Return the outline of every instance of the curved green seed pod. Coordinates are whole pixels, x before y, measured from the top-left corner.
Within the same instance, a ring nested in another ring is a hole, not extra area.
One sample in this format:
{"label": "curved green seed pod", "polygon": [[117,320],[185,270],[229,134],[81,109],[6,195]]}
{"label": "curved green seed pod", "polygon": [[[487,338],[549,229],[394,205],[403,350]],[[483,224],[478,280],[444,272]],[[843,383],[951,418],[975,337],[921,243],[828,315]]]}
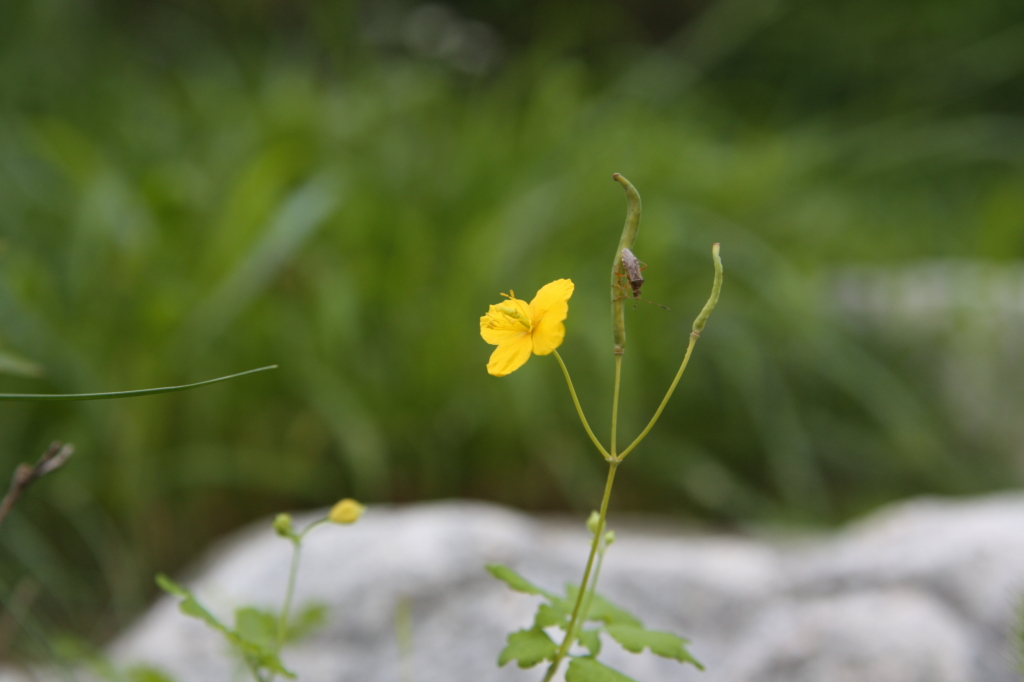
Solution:
{"label": "curved green seed pod", "polygon": [[623,275],[622,264],[622,252],[624,248],[631,249],[635,240],[639,227],[642,209],[640,196],[632,184],[624,177],[618,173],[613,173],[613,179],[623,186],[626,193],[627,203],[627,213],[620,241],[616,250],[611,273],[611,290],[612,324],[614,351],[615,355],[622,355],[625,347],[624,296],[619,281]]}
{"label": "curved green seed pod", "polygon": [[706,304],[693,323],[692,334],[699,336],[700,332],[703,330],[707,320],[717,303],[719,298],[723,277],[723,268],[720,256],[720,243],[715,243],[712,250],[715,270],[712,292]]}

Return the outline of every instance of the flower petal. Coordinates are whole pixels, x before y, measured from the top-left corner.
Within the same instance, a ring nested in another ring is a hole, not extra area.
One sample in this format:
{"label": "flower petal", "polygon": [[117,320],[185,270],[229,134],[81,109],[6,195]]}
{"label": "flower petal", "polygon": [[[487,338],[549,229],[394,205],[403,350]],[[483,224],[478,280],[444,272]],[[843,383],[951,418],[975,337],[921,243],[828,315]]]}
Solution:
{"label": "flower petal", "polygon": [[516,338],[529,331],[524,323],[502,311],[515,310],[525,320],[531,320],[533,313],[529,303],[516,299],[510,299],[497,304],[491,305],[487,314],[480,318],[481,337],[489,344],[496,345],[511,339]]}
{"label": "flower petal", "polygon": [[567,302],[574,290],[574,284],[569,279],[561,279],[544,286],[537,294],[531,303],[534,312],[533,341],[533,352],[539,355],[546,355],[551,353],[562,343],[565,333],[565,328],[563,322],[567,316],[568,306]]}
{"label": "flower petal", "polygon": [[[539,290],[534,298],[529,304],[533,310],[535,324],[553,307],[567,303],[574,291],[574,283],[568,279],[559,279],[544,286]],[[564,312],[563,316],[557,321],[565,320]],[[567,310],[567,307],[562,309]]]}
{"label": "flower petal", "polygon": [[487,365],[487,372],[494,376],[506,376],[520,367],[529,359],[533,346],[531,338],[528,334],[524,333],[521,337],[509,340],[500,344],[493,352]]}

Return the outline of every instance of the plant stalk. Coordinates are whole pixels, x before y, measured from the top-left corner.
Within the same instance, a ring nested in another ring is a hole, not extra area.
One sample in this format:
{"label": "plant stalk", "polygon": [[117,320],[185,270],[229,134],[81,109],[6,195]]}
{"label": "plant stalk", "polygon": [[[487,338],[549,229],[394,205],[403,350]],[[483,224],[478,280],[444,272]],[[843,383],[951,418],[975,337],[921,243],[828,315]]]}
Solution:
{"label": "plant stalk", "polygon": [[595,446],[606,460],[611,461],[611,456],[594,434],[584,414],[568,371],[567,367],[557,351],[553,352],[562,369],[565,378],[572,398],[580,419],[588,435]]}
{"label": "plant stalk", "polygon": [[615,357],[615,374],[613,394],[613,401],[611,423],[611,429],[610,452],[612,459],[616,459],[617,445],[617,424],[621,377],[622,354],[617,354]]}
{"label": "plant stalk", "polygon": [[599,519],[597,533],[595,533],[591,548],[570,621],[561,645],[546,672],[543,682],[550,682],[572,644],[574,635],[582,612],[581,607],[587,592],[586,587],[589,583],[592,570],[605,525],[606,515],[618,462],[613,460],[609,462],[609,471],[599,513]]}

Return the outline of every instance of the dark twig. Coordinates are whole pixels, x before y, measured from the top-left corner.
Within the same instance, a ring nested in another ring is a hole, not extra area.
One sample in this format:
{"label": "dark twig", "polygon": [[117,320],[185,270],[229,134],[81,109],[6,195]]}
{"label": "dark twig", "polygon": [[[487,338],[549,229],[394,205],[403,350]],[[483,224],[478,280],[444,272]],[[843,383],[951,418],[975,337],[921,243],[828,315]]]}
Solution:
{"label": "dark twig", "polygon": [[18,466],[13,475],[7,492],[0,503],[0,526],[23,491],[34,481],[64,465],[74,452],[73,444],[63,444],[55,440],[34,466],[23,463]]}

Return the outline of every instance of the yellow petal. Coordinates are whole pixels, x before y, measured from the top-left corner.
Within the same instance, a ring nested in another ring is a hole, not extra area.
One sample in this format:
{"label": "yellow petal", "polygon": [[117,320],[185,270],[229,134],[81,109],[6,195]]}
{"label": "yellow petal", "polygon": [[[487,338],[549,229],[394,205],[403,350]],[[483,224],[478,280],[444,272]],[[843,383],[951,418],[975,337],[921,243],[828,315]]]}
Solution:
{"label": "yellow petal", "polygon": [[551,353],[562,343],[565,333],[565,328],[563,322],[567,316],[568,306],[567,302],[574,290],[574,286],[570,279],[561,279],[544,286],[537,294],[531,303],[534,313],[533,342],[533,352],[539,355],[546,355]]}
{"label": "yellow petal", "polygon": [[494,376],[506,376],[520,367],[529,359],[533,346],[530,335],[524,333],[521,337],[509,340],[502,343],[494,350],[487,365],[487,372]]}
{"label": "yellow petal", "polygon": [[533,315],[530,305],[523,301],[516,299],[510,299],[497,304],[491,305],[487,314],[480,318],[481,337],[489,344],[496,345],[512,339],[517,338],[530,331],[528,325]]}
{"label": "yellow petal", "polygon": [[[574,290],[574,283],[568,279],[559,279],[544,286],[539,290],[534,298],[529,304],[533,311],[535,323],[541,319],[552,307],[567,303]],[[565,320],[565,314],[558,321]]]}

